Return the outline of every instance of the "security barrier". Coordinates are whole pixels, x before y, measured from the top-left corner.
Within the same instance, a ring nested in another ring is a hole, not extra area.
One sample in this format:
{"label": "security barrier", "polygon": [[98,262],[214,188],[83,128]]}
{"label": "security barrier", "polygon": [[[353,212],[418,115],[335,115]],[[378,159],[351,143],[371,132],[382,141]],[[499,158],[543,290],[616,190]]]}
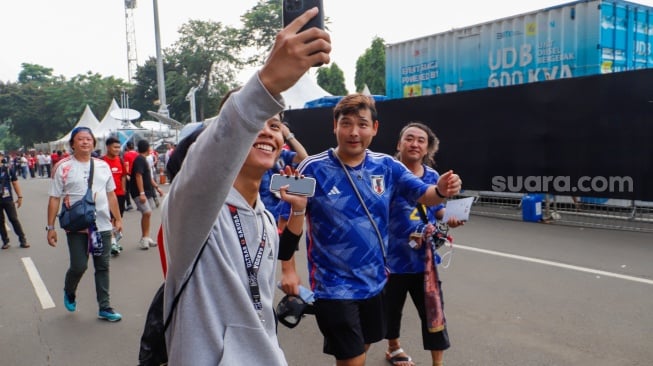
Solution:
{"label": "security barrier", "polygon": [[[653,232],[653,202],[630,200],[551,195],[543,195],[542,208],[542,222],[552,224],[643,232]],[[472,209],[472,214],[493,217],[517,220],[523,220],[523,202],[524,194],[486,191],[463,191],[460,197],[476,197]]]}

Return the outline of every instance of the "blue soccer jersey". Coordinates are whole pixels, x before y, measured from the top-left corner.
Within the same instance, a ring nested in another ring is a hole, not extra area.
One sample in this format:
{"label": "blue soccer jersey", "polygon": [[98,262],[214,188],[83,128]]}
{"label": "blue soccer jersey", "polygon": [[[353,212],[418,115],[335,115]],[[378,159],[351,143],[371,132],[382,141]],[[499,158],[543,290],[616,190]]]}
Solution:
{"label": "blue soccer jersey", "polygon": [[388,155],[367,151],[365,159],[358,167],[352,168],[347,167],[352,179],[379,229],[383,239],[383,244],[379,243],[379,239],[370,221],[342,167],[331,149],[320,154],[308,157],[299,166],[300,173],[308,177],[314,177],[317,182],[314,196],[309,198],[307,209],[307,248],[309,276],[311,287],[318,299],[365,299],[379,294],[385,285],[387,277],[384,264],[384,257],[381,244],[387,252],[390,201],[397,195],[403,196],[410,200],[414,201],[423,195],[429,186],[410,172],[405,166]]}
{"label": "blue soccer jersey", "polygon": [[296,155],[296,152],[288,150],[282,150],[279,158],[275,164],[275,166],[268,170],[263,176],[261,180],[259,194],[267,210],[271,212],[277,221],[281,215],[282,216],[287,219],[289,211],[282,214],[282,206],[280,196],[274,193],[269,190],[272,175],[278,173],[288,165],[293,166],[293,161]]}
{"label": "blue soccer jersey", "polygon": [[[402,196],[396,196],[390,204],[389,242],[387,256],[387,261],[390,272],[394,274],[413,273],[422,273],[425,269],[425,251],[426,245],[422,245],[420,249],[416,250],[411,248],[408,243],[410,234],[415,231],[418,226],[423,223],[420,215],[417,209],[417,203]],[[435,185],[440,175],[433,169],[424,165],[424,173],[421,179],[426,183]],[[442,205],[425,207],[427,218],[430,223],[435,223],[436,219],[435,213],[445,206]]]}

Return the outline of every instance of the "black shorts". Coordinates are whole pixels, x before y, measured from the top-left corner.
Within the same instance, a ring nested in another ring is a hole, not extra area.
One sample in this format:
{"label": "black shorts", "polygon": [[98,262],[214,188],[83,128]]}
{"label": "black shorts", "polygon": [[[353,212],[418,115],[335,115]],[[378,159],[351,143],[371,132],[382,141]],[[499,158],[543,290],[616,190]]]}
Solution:
{"label": "black shorts", "polygon": [[315,315],[320,330],[324,337],[323,353],[334,355],[337,360],[344,360],[356,357],[364,353],[366,344],[370,344],[382,340],[386,332],[386,327],[384,313],[384,295],[381,293],[371,298],[362,300],[338,300],[318,299],[315,303]]}

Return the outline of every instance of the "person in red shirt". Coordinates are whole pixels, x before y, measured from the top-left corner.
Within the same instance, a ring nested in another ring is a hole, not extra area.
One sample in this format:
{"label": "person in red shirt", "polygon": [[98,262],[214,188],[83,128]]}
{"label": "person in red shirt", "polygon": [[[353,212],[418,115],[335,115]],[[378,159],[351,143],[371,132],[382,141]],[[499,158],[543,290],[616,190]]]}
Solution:
{"label": "person in red shirt", "polygon": [[[127,185],[131,184],[130,183],[131,173],[131,167],[133,166],[133,162],[139,154],[134,148],[134,144],[131,140],[127,142],[125,150],[123,157],[125,168],[125,173],[127,176]],[[130,197],[127,193],[125,203],[125,209],[128,211],[133,208],[130,201]]]}
{"label": "person in red shirt", "polygon": [[[126,178],[127,176],[124,163],[120,156],[121,148],[120,141],[115,137],[112,136],[106,139],[106,154],[102,158],[109,165],[116,187],[114,192],[117,198],[120,215],[122,217],[125,210],[126,192]],[[111,252],[113,255],[117,255],[122,251],[122,247],[117,242],[118,239],[114,233],[111,240],[112,246]],[[114,219],[112,215],[112,222]]]}
{"label": "person in red shirt", "polygon": [[31,179],[35,177],[37,163],[34,153],[29,153],[28,155],[27,153],[28,166]]}
{"label": "person in red shirt", "polygon": [[54,168],[60,159],[61,155],[59,151],[53,151],[51,155],[51,164],[52,168]]}

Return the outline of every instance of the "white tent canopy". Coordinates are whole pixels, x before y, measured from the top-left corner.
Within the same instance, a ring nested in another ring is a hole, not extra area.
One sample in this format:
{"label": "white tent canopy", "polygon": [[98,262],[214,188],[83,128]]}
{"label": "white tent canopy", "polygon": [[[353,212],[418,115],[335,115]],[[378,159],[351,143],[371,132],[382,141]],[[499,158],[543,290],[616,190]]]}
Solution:
{"label": "white tent canopy", "polygon": [[116,134],[118,130],[123,129],[137,129],[139,128],[129,121],[124,122],[113,117],[111,115],[112,112],[121,109],[117,103],[115,99],[113,99],[111,104],[100,123],[99,122],[99,127],[95,133],[98,138],[102,138],[107,137],[112,134]]}
{"label": "white tent canopy", "polygon": [[[99,127],[100,127],[100,123],[89,107],[87,104],[82,115],[76,124],[73,128],[82,127],[86,127],[90,128],[93,133],[96,134]],[[72,129],[66,135],[56,141],[50,142],[50,146],[51,150],[62,150],[66,148],[71,135]]]}
{"label": "white tent canopy", "polygon": [[286,91],[281,93],[286,105],[286,109],[303,109],[306,102],[328,96],[333,95],[323,89],[306,73],[299,79],[295,85]]}

